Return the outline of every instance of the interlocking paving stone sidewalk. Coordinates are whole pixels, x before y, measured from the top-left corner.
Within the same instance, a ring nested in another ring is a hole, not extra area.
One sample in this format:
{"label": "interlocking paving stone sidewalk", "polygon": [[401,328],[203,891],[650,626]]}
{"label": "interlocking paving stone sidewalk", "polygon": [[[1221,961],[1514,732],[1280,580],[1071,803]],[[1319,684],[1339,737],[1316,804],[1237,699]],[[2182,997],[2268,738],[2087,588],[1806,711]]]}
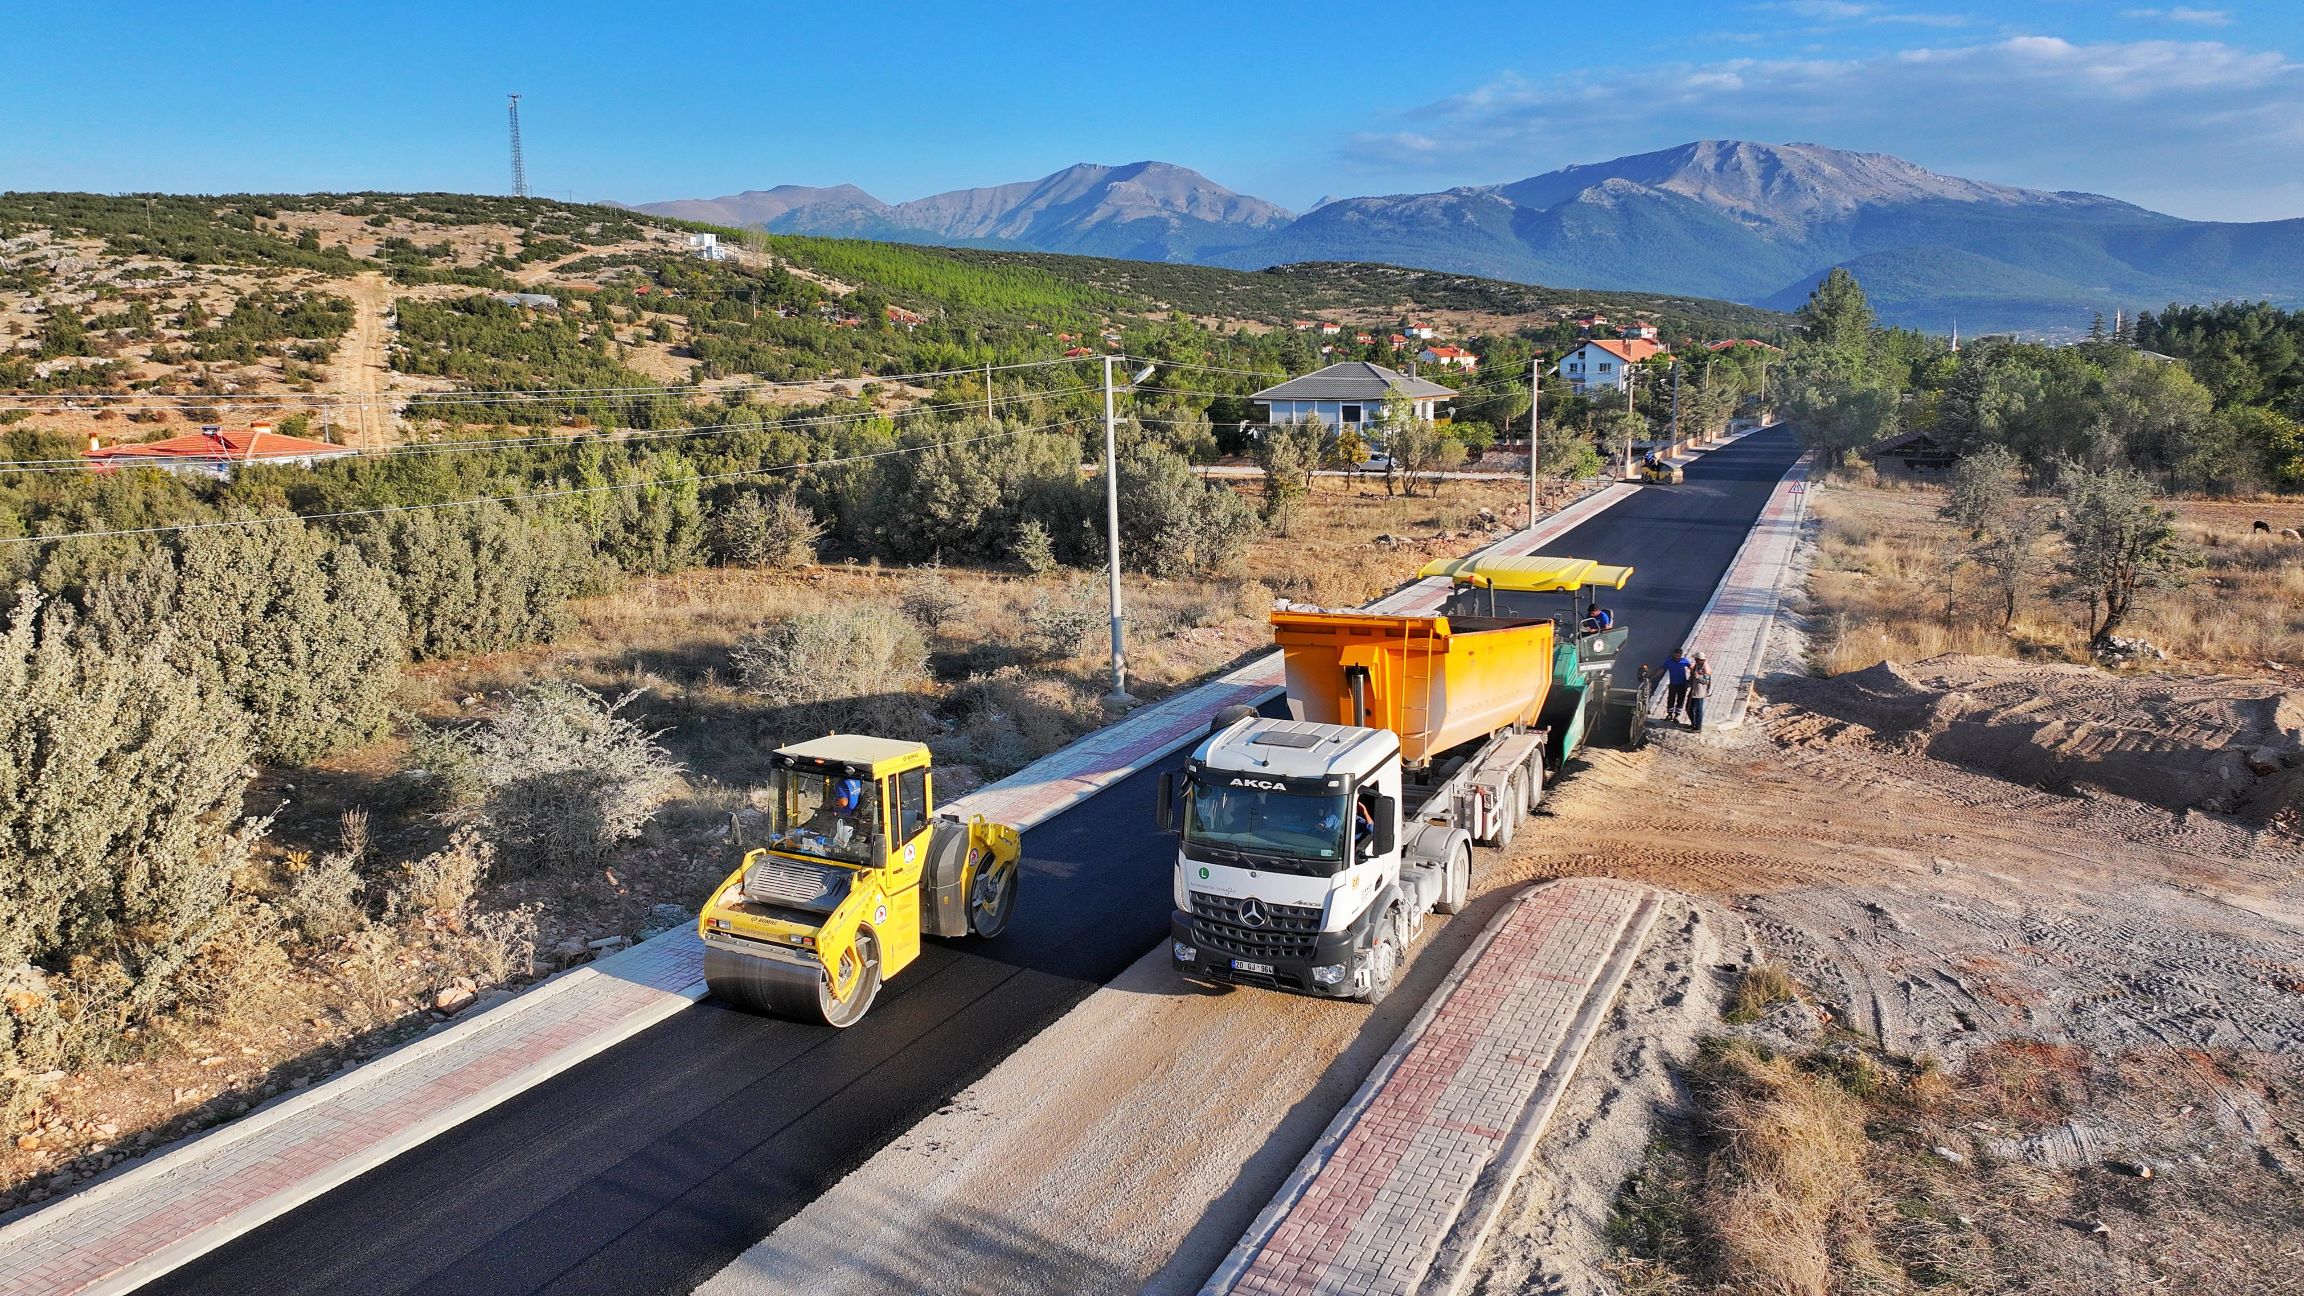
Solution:
{"label": "interlocking paving stone sidewalk", "polygon": [[[385,1056],[155,1156],[137,1161],[59,1201],[19,1212],[0,1226],[0,1296],[128,1291],[666,1018],[703,995],[701,943],[686,926],[547,982],[492,1010],[458,1021]],[[1204,734],[1210,717],[1227,705],[1263,703],[1281,689],[1281,657],[1272,652],[1214,680],[1164,700],[945,807],[1029,828],[1090,797]],[[1522,554],[1548,542],[1631,493],[1632,487],[1603,488],[1492,548]],[[1421,581],[1371,605],[1382,611],[1434,610],[1445,593],[1445,581]]]}
{"label": "interlocking paving stone sidewalk", "polygon": [[[1762,671],[1768,639],[1782,601],[1782,589],[1806,514],[1811,456],[1803,455],[1777,484],[1689,636],[1691,651],[1705,653],[1715,678],[1710,704],[1714,723],[1723,728],[1742,723],[1751,683]],[[1663,703],[1660,690],[1653,712],[1660,717]]]}
{"label": "interlocking paving stone sidewalk", "polygon": [[1540,1133],[1600,1014],[1587,1006],[1612,1000],[1655,913],[1655,893],[1636,884],[1607,879],[1570,879],[1536,886],[1523,893],[1460,961],[1450,981],[1384,1059],[1205,1290],[1240,1296],[1324,1296],[1329,1293],[1409,1295],[1425,1284],[1439,1251],[1486,1171]]}

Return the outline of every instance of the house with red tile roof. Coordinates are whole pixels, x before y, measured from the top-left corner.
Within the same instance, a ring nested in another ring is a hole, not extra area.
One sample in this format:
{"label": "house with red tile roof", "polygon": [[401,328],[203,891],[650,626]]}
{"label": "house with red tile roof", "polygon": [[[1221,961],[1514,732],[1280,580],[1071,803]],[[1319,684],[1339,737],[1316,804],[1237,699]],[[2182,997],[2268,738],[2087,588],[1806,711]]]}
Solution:
{"label": "house with red tile roof", "polygon": [[1421,363],[1432,364],[1460,368],[1470,373],[1478,368],[1478,358],[1469,350],[1451,345],[1428,346],[1419,353],[1418,358]]}
{"label": "house with red tile roof", "polygon": [[1593,339],[1583,343],[1563,356],[1558,372],[1578,394],[1595,389],[1621,390],[1631,368],[1667,350],[1660,343],[1646,339]]}
{"label": "house with red tile roof", "polygon": [[250,463],[281,464],[308,468],[320,461],[351,456],[356,452],[345,445],[276,433],[269,423],[257,422],[244,429],[227,429],[216,425],[204,426],[200,432],[156,441],[104,446],[94,434],[83,456],[94,470],[108,470],[138,466],[226,478],[239,466]]}

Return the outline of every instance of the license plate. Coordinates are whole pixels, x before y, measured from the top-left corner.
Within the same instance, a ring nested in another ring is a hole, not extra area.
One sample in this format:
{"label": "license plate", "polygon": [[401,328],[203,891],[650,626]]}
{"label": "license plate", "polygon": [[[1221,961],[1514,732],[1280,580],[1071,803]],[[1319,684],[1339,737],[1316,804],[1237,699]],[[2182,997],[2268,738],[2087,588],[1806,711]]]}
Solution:
{"label": "license plate", "polygon": [[1234,959],[1229,962],[1231,967],[1236,970],[1265,975],[1270,975],[1274,973],[1273,965],[1244,960]]}

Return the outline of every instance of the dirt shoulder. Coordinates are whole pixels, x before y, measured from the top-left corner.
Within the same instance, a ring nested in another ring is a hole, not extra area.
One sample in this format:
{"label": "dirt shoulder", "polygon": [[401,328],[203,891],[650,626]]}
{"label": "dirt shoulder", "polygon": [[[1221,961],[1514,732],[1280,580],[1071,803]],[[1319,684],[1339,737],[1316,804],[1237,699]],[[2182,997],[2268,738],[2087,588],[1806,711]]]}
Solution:
{"label": "dirt shoulder", "polygon": [[[2222,1275],[2238,1290],[2290,1290],[2304,1160],[2304,838],[2296,832],[2297,693],[2264,678],[2143,679],[1977,658],[1945,658],[1821,681],[1778,677],[1745,731],[1700,737],[1667,730],[1643,753],[1601,753],[1555,792],[1548,830],[1525,839],[1520,866],[1529,876],[1618,875],[1689,894],[1702,940],[1648,971],[1595,1049],[1487,1258],[1480,1291],[1695,1291],[1754,1278],[1706,1228],[1705,1185],[1742,1175],[1726,1125],[1769,1085],[1848,1070],[1868,1136],[1820,1261],[1835,1291],[1861,1271],[1909,1285],[1960,1274],[1973,1290],[2199,1289]],[[1749,1029],[1729,1026],[1718,1008],[1741,964],[1784,966],[1805,997]],[[1660,1214],[1683,1222],[1679,1263],[1633,1264],[1617,1245]],[[1769,1062],[1744,1056],[1725,1083],[1718,1040],[1755,1039]],[[1861,1235],[1885,1270],[1832,1248]],[[1642,1196],[1679,1176],[1668,1210]]]}

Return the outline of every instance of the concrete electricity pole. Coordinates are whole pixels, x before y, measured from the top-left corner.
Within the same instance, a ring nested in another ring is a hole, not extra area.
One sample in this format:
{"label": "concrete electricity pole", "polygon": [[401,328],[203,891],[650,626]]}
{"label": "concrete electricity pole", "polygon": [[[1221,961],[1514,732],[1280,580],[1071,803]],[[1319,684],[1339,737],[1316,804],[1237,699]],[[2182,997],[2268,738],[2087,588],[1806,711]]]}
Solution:
{"label": "concrete electricity pole", "polygon": [[1531,358],[1531,412],[1528,492],[1529,523],[1532,528],[1536,523],[1539,511],[1539,492],[1538,481],[1540,462],[1540,397],[1541,355]]}
{"label": "concrete electricity pole", "polygon": [[[1104,359],[1104,390],[1108,571],[1108,594],[1110,614],[1110,664],[1113,690],[1102,701],[1115,706],[1129,706],[1136,700],[1126,692],[1116,453],[1116,428],[1114,363],[1118,357],[1107,355]],[[1148,380],[1156,366],[1148,365],[1131,377],[1131,387]]]}

